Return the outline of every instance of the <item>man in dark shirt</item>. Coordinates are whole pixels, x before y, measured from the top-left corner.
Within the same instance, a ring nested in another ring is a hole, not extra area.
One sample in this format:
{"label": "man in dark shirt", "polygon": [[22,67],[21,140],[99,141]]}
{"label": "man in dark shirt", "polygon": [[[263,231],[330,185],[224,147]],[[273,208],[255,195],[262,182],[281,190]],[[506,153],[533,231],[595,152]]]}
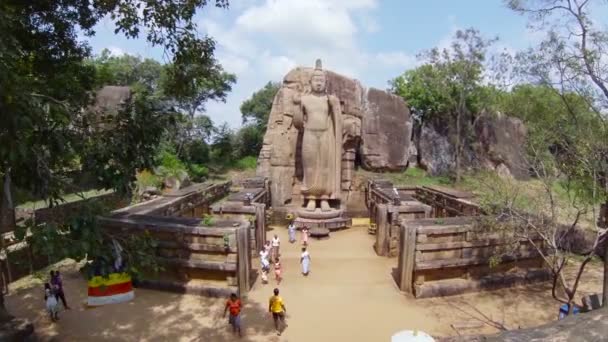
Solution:
{"label": "man in dark shirt", "polygon": [[63,289],[62,280],[59,271],[52,271],[50,272],[51,278],[50,282],[54,289],[55,290],[55,294],[58,300],[61,299],[63,305],[65,309],[70,309],[70,308],[67,304],[65,297],[65,295]]}

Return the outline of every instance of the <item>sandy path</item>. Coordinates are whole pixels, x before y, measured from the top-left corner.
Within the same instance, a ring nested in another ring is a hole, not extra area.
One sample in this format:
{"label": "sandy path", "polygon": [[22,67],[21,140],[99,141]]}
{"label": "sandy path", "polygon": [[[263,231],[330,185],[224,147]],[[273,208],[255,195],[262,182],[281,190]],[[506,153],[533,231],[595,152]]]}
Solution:
{"label": "sandy path", "polygon": [[[389,341],[392,334],[403,329],[419,329],[436,336],[456,335],[450,324],[463,321],[484,321],[484,328],[466,332],[492,333],[503,327],[510,329],[533,326],[555,319],[558,305],[551,299],[548,284],[437,299],[416,300],[398,293],[390,275],[391,269],[396,266],[396,259],[378,258],[372,250],[373,238],[362,227],[334,233],[329,240],[312,240],[309,249],[312,258],[311,273],[308,278],[301,276],[299,263],[300,245],[287,243],[286,229],[276,229],[283,243],[281,258],[284,270],[284,281],[279,288],[287,306],[289,327],[281,337],[276,336],[270,316],[267,312],[268,300],[275,285],[273,278],[267,286],[256,283],[247,300],[243,315],[245,334],[244,341],[348,341],[352,342]],[[51,324],[43,312],[42,286],[28,287],[13,292],[6,299],[11,314],[32,319],[40,336],[45,340],[70,341],[235,341],[224,320],[219,317],[222,311],[223,300],[137,289],[135,301],[87,310],[79,305],[86,297],[86,284],[77,272],[66,270],[64,276],[67,296],[74,309],[61,313],[59,323]],[[601,268],[593,266],[586,272],[581,294],[601,290]],[[258,260],[254,259],[254,267],[258,267]]]}

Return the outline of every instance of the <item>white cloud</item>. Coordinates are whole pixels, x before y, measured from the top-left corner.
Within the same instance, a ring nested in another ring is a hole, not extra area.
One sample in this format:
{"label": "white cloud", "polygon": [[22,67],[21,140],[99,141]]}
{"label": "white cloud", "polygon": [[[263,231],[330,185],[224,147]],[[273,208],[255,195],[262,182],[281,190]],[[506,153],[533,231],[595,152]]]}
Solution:
{"label": "white cloud", "polygon": [[371,1],[356,1],[352,3],[343,1],[305,0],[267,0],[264,4],[250,8],[237,18],[236,23],[238,27],[250,32],[266,34],[277,43],[289,47],[299,47],[303,45],[320,46],[327,48],[345,48],[354,44],[354,35],[358,30],[350,15],[350,11],[363,8]]}
{"label": "white cloud", "polygon": [[411,54],[401,51],[395,52],[380,52],[375,55],[376,59],[381,65],[390,67],[411,68],[416,66],[419,62],[415,56]]}
{"label": "white cloud", "polygon": [[365,32],[370,33],[375,33],[380,31],[380,26],[376,20],[372,17],[368,15],[362,15],[360,18],[360,22]]}
{"label": "white cloud", "polygon": [[111,56],[118,57],[126,54],[126,53],[122,48],[114,46],[108,46],[107,48],[109,51],[111,55]]}
{"label": "white cloud", "polygon": [[264,0],[256,2],[249,2],[249,6],[242,6],[234,21],[207,18],[199,23],[201,30],[213,37],[218,43],[217,57],[228,71],[236,73],[238,81],[225,103],[212,103],[208,105],[208,113],[217,124],[225,120],[234,128],[241,124],[239,107],[242,102],[269,81],[281,81],[286,72],[299,65],[312,67],[317,58],[322,59],[324,68],[362,81],[363,85],[385,88],[387,80],[416,65],[416,60],[414,56],[405,51],[389,51],[378,53],[370,53],[360,47],[361,33],[372,33],[381,30],[373,15],[373,11],[377,4],[377,0]]}

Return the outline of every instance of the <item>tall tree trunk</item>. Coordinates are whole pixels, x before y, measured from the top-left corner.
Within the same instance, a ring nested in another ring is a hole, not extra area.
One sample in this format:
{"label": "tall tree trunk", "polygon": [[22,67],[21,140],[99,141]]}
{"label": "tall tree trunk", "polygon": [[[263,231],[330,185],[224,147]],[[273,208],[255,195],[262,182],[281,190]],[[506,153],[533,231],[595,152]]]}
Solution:
{"label": "tall tree trunk", "polygon": [[603,291],[602,302],[602,306],[607,306],[608,300],[608,246],[608,239],[605,239],[604,246],[604,259],[603,257],[604,262],[603,267],[604,271],[603,282]]}
{"label": "tall tree trunk", "polygon": [[[10,167],[5,172],[3,184],[2,198],[0,202],[0,234],[2,234],[9,231],[14,230],[15,224],[15,218],[14,207],[11,194],[12,186],[11,182]],[[10,267],[8,260],[8,253],[5,249],[4,242],[4,237],[0,235],[0,249],[5,253],[6,257],[5,261],[8,279],[3,276],[3,282],[8,290],[8,284],[11,280]],[[6,310],[4,299],[4,287],[0,293],[0,322],[8,320],[12,318]]]}
{"label": "tall tree trunk", "polygon": [[460,182],[461,174],[461,162],[460,158],[461,142],[461,112],[462,111],[458,110],[456,118],[456,133],[455,156],[455,174],[456,182],[458,183]]}

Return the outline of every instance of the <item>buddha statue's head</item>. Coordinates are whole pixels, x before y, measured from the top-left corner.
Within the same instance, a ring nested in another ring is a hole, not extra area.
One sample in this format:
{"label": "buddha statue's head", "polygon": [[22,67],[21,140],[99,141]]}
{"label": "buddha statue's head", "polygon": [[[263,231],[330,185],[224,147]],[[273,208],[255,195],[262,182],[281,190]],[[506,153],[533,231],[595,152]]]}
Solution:
{"label": "buddha statue's head", "polygon": [[326,87],[326,80],[325,73],[322,69],[321,60],[317,59],[311,80],[311,86],[313,93],[322,93],[325,91]]}

